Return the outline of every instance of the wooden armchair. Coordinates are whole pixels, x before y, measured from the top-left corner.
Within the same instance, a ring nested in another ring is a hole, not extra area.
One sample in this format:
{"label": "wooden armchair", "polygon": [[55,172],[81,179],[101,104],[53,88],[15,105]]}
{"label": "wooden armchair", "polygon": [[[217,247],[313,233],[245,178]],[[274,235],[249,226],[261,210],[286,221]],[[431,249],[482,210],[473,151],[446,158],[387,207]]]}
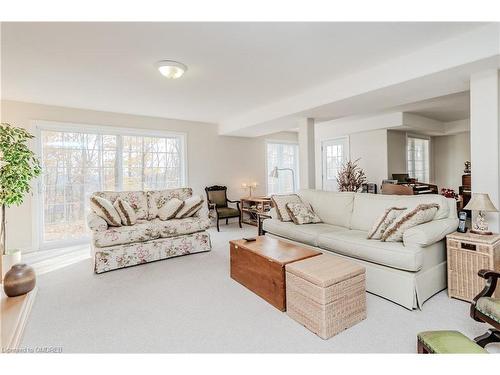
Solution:
{"label": "wooden armchair", "polygon": [[[209,210],[214,210],[216,214],[217,231],[220,231],[219,226],[219,220],[224,219],[226,220],[226,224],[228,224],[228,219],[238,217],[239,219],[239,227],[242,228],[241,222],[241,218],[240,201],[238,200],[233,201],[227,198],[227,187],[223,186],[213,185],[215,186],[206,187],[205,189],[207,197],[207,201]],[[228,203],[236,204],[236,208],[228,206]]]}
{"label": "wooden armchair", "polygon": [[500,298],[493,298],[498,279],[500,278],[500,272],[489,270],[480,270],[478,273],[479,276],[487,280],[485,287],[474,299],[472,302],[470,310],[470,316],[477,321],[487,323],[494,327],[484,334],[474,339],[477,344],[484,348],[487,344],[495,342],[500,342]]}

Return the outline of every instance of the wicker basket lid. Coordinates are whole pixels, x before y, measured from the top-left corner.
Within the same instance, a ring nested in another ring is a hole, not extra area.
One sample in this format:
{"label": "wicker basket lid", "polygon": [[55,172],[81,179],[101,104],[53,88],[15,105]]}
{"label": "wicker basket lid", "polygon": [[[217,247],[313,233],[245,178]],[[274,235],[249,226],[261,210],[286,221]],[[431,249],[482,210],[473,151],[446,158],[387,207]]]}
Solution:
{"label": "wicker basket lid", "polygon": [[352,261],[335,256],[326,254],[323,254],[318,256],[295,262],[286,265],[286,271],[291,273],[316,285],[323,287],[327,287],[338,283],[366,272],[365,268]]}

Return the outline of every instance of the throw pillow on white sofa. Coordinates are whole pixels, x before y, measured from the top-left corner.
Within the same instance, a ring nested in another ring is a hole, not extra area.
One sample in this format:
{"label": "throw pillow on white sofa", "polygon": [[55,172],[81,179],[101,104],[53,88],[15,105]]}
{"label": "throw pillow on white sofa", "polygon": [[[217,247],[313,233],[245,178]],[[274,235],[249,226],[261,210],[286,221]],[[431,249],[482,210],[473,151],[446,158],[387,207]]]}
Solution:
{"label": "throw pillow on white sofa", "polygon": [[286,203],[301,203],[302,201],[298,195],[294,194],[287,195],[272,195],[271,199],[278,215],[279,220],[286,222],[292,221],[292,220],[286,208]]}
{"label": "throw pillow on white sofa", "polygon": [[285,206],[289,215],[294,223],[297,225],[319,223],[323,222],[314,211],[310,205],[303,202],[294,203],[288,202]]}
{"label": "throw pillow on white sofa", "polygon": [[90,204],[91,208],[98,216],[102,218],[111,226],[121,226],[121,219],[118,213],[112,203],[108,200],[104,198],[96,196],[92,196],[90,200]]}
{"label": "throw pillow on white sofa", "polygon": [[387,208],[381,216],[377,218],[368,234],[367,239],[373,239],[380,240],[388,227],[390,225],[407,209],[405,208],[389,207],[391,208]]}
{"label": "throw pillow on white sofa", "polygon": [[199,196],[192,196],[184,201],[184,205],[183,206],[175,216],[175,218],[186,218],[191,216],[195,214],[201,207],[203,203],[203,199]]}
{"label": "throw pillow on white sofa", "polygon": [[175,218],[176,216],[183,207],[185,203],[180,199],[175,197],[170,199],[158,209],[158,215],[161,220],[169,220]]}
{"label": "throw pillow on white sofa", "polygon": [[433,220],[439,208],[439,205],[435,203],[429,204],[420,204],[414,208],[405,210],[392,224],[388,226],[383,235],[380,241],[395,242],[402,242],[404,232],[408,229]]}
{"label": "throw pillow on white sofa", "polygon": [[121,221],[121,223],[125,226],[130,226],[134,225],[137,221],[137,216],[134,209],[131,207],[129,203],[124,200],[120,198],[117,198],[113,205],[120,217]]}

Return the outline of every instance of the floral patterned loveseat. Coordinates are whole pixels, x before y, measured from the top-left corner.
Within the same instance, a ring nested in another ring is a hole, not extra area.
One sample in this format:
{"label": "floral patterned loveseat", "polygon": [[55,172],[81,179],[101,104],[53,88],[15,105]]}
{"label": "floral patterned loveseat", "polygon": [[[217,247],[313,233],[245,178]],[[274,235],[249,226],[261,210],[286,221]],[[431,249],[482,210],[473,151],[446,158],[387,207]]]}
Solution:
{"label": "floral patterned loveseat", "polygon": [[192,196],[192,188],[180,188],[167,190],[155,191],[96,192],[94,195],[106,198],[113,203],[118,197],[129,203],[135,211],[138,219],[136,224],[131,226],[109,227],[105,220],[91,211],[87,217],[87,223],[92,232],[91,246],[94,258],[94,273],[102,273],[112,270],[188,254],[211,251],[210,235],[206,230],[210,225],[207,206],[203,204],[201,209],[193,216],[188,218],[163,221],[157,217],[159,207],[170,199],[174,197],[184,200]]}

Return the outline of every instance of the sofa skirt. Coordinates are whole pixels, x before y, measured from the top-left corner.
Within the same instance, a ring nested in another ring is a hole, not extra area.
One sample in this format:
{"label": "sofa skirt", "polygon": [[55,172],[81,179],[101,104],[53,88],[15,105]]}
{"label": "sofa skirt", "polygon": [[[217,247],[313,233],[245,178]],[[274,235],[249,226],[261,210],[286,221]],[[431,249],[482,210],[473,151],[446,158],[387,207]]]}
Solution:
{"label": "sofa skirt", "polygon": [[[327,254],[331,254],[357,263],[365,267],[366,271],[366,291],[396,303],[410,310],[417,309],[422,309],[423,303],[437,293],[447,288],[447,281],[446,276],[447,262],[443,261],[431,266],[426,265],[420,270],[415,272],[400,270],[347,256],[317,247],[300,243],[292,240],[269,233],[265,234],[289,242],[320,251]],[[443,243],[435,244],[437,252],[439,246],[444,246],[444,240]]]}
{"label": "sofa skirt", "polygon": [[176,237],[163,238],[142,242],[100,248],[93,246],[94,258],[94,272],[98,274],[109,271],[151,262],[174,257],[191,254],[210,251],[211,247],[210,236],[208,232],[205,231]]}

